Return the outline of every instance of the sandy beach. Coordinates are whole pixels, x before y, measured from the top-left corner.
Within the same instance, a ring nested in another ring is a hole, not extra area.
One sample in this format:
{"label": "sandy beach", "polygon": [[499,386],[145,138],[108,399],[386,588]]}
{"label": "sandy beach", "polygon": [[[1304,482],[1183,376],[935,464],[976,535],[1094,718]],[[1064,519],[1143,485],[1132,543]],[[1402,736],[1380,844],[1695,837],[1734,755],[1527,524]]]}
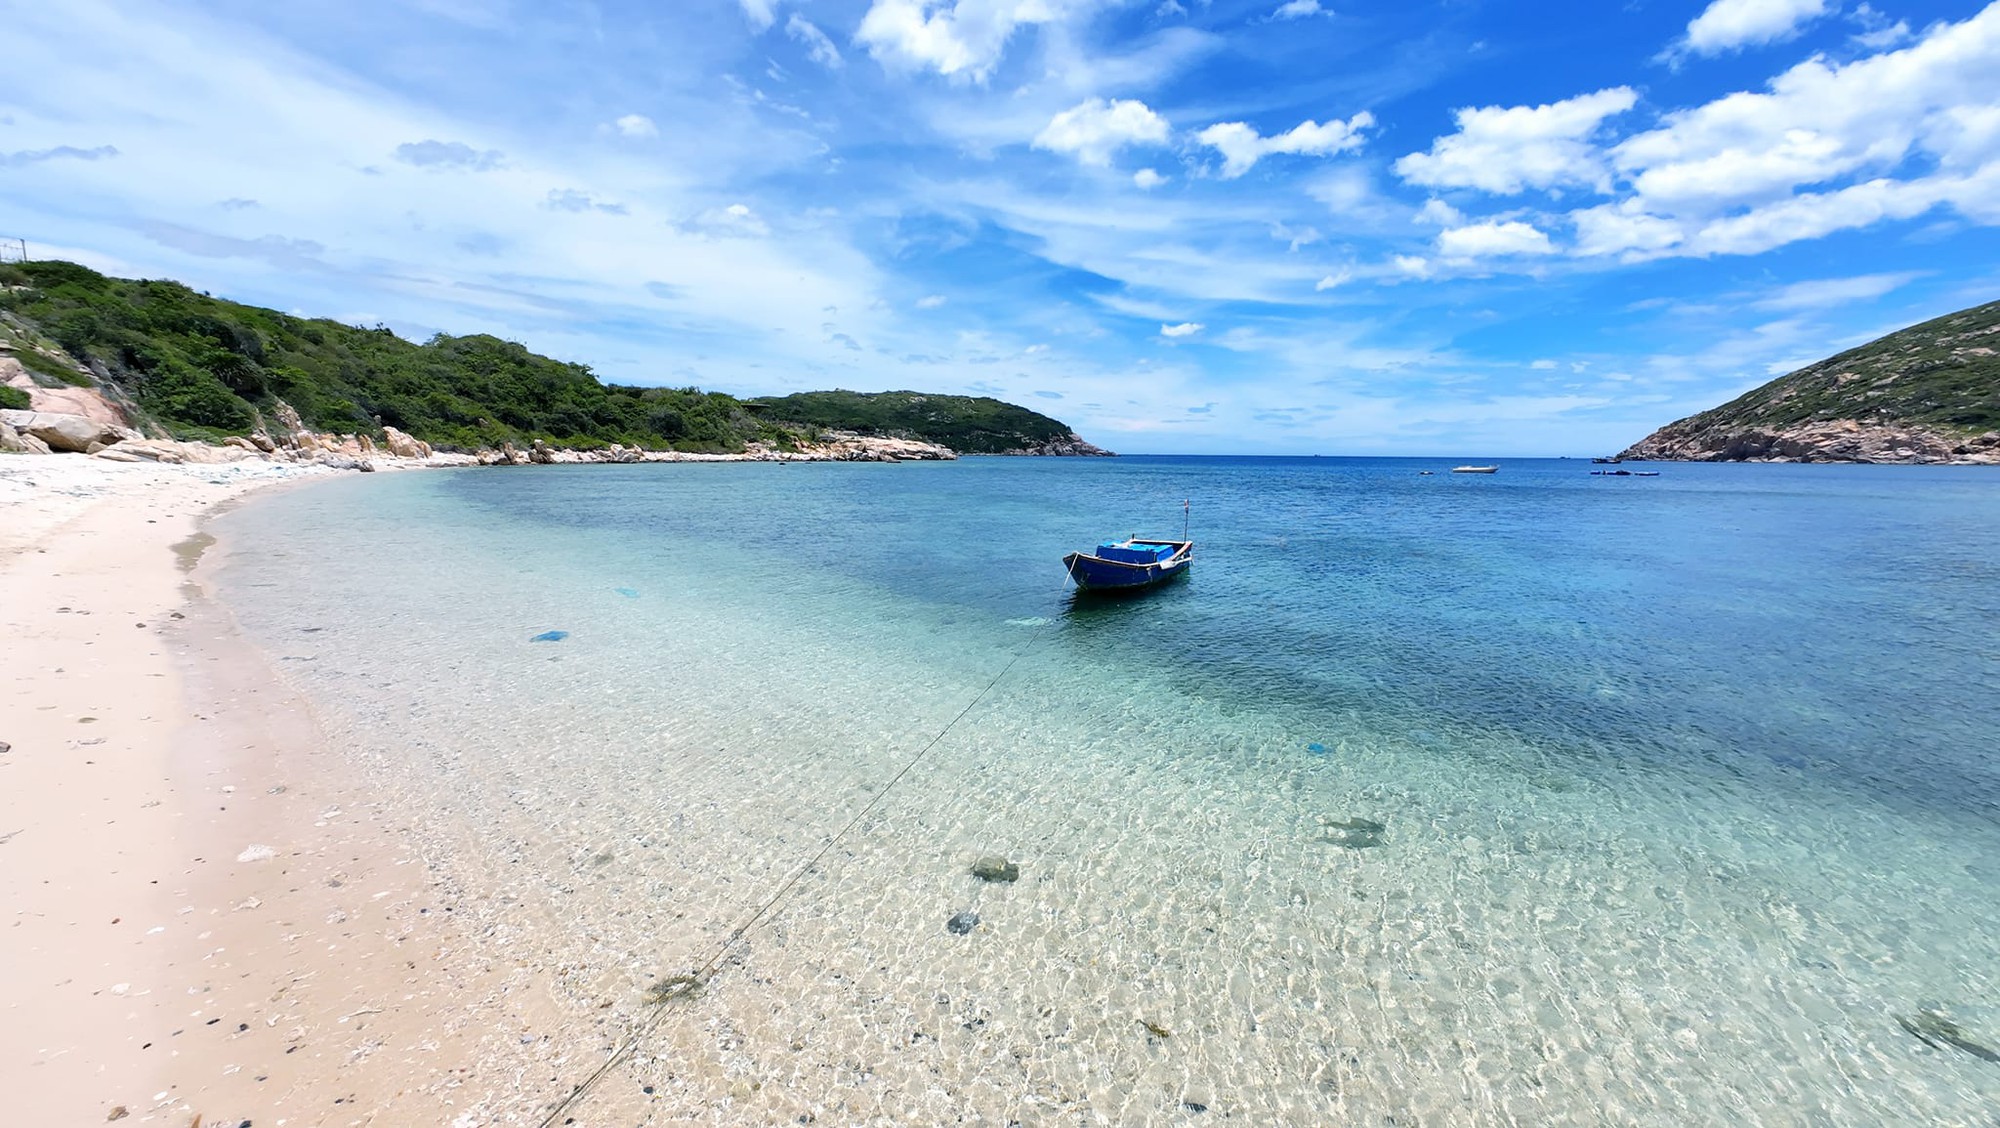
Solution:
{"label": "sandy beach", "polygon": [[0,951],[8,982],[0,1054],[14,1118],[23,1123],[320,1124],[509,1122],[528,1114],[518,1095],[560,1043],[526,969],[472,955],[447,888],[378,791],[325,745],[309,707],[275,677],[269,660],[240,641],[226,610],[205,598],[202,578],[216,551],[199,528],[202,515],[256,491],[320,477],[324,470],[260,463],[208,466],[127,465],[62,456],[0,458],[0,627],[9,639],[0,659],[0,896],[8,911]]}

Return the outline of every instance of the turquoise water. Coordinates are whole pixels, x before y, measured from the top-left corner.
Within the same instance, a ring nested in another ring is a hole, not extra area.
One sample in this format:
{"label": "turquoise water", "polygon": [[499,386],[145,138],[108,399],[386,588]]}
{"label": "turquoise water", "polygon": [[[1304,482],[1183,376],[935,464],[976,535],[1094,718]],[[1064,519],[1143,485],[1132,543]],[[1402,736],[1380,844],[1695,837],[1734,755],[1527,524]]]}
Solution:
{"label": "turquoise water", "polygon": [[[1658,479],[1592,477],[1578,461],[1511,461],[1490,478],[1419,460],[1122,458],[1114,460],[973,459],[938,465],[676,464],[439,472],[344,480],[263,500],[218,522],[233,551],[221,587],[247,629],[327,711],[339,741],[436,828],[437,858],[467,887],[509,891],[473,905],[496,943],[544,964],[573,1001],[635,1022],[647,982],[709,961],[723,938],[866,803],[879,804],[747,935],[707,994],[664,1020],[595,1106],[607,1121],[1177,1123],[1212,1115],[1258,1124],[1994,1124],[2000,1064],[1906,1031],[1897,1019],[1942,1014],[1971,1045],[2000,1042],[2000,474],[1976,468],[1667,465]],[[1107,539],[1177,534],[1189,498],[1197,563],[1188,579],[1138,599],[1078,603],[1064,590],[1060,555]],[[986,852],[1021,863],[1019,883],[986,886],[965,871]],[[885,796],[881,789],[947,724],[945,738]],[[961,937],[943,923],[967,908],[981,924]]]}

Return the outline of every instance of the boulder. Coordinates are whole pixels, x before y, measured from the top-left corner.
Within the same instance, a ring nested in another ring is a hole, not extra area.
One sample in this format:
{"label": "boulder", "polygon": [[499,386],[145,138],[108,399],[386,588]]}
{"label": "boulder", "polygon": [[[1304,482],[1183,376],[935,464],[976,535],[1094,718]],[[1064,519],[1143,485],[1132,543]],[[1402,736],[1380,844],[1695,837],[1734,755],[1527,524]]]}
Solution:
{"label": "boulder", "polygon": [[555,461],[554,452],[542,439],[535,439],[529,452],[528,458],[530,462],[538,464],[549,464]]}
{"label": "boulder", "polygon": [[92,456],[103,460],[124,463],[139,463],[147,460],[131,452],[115,447],[106,447],[97,452]]}
{"label": "boulder", "polygon": [[397,458],[420,459],[428,458],[432,453],[431,446],[392,426],[384,426],[385,446],[391,454]]}
{"label": "boulder", "polygon": [[35,436],[55,451],[86,452],[93,442],[111,446],[134,434],[121,426],[93,420],[81,415],[15,410],[0,411],[0,420],[21,433]]}
{"label": "boulder", "polygon": [[136,460],[154,461],[167,464],[180,464],[188,460],[183,451],[183,446],[197,446],[201,444],[182,444],[167,440],[134,440],[114,448]]}
{"label": "boulder", "polygon": [[0,451],[15,453],[40,454],[52,453],[47,444],[30,434],[21,433],[8,424],[0,421]]}

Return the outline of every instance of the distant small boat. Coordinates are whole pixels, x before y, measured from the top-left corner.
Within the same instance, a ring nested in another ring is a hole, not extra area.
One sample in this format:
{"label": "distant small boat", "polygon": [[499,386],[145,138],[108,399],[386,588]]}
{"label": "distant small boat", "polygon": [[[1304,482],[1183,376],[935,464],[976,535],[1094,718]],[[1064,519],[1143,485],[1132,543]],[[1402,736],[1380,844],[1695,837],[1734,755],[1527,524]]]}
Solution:
{"label": "distant small boat", "polygon": [[1598,457],[1591,460],[1593,464],[1619,464],[1622,460],[1617,457]]}
{"label": "distant small boat", "polygon": [[1452,473],[1463,474],[1494,474],[1500,468],[1496,465],[1490,466],[1479,466],[1467,465],[1453,468]]}
{"label": "distant small boat", "polygon": [[1140,589],[1162,583],[1186,572],[1191,564],[1192,541],[1133,539],[1122,542],[1099,544],[1094,553],[1070,553],[1063,558],[1064,566],[1081,591],[1112,591]]}

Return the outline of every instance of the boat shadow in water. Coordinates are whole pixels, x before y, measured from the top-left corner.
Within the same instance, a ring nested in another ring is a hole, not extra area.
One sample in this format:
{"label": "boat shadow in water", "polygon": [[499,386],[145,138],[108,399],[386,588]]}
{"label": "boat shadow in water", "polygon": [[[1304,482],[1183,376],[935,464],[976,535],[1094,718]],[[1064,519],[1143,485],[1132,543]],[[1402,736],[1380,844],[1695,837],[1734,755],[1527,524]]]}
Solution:
{"label": "boat shadow in water", "polygon": [[1116,622],[1139,613],[1140,605],[1176,602],[1187,595],[1195,581],[1184,571],[1160,583],[1141,587],[1104,589],[1071,587],[1063,597],[1062,617],[1065,622],[1078,625]]}

